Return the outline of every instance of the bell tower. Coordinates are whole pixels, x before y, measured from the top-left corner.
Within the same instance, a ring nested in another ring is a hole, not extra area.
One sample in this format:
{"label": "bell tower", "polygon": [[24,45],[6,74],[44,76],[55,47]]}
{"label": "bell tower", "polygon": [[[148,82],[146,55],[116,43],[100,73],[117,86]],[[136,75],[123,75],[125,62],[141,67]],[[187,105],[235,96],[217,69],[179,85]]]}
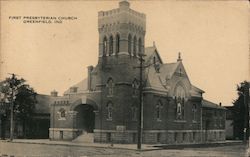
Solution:
{"label": "bell tower", "polygon": [[135,11],[130,8],[130,4],[127,0],[123,0],[119,2],[119,8],[114,9],[106,11],[102,11],[98,12],[98,20],[99,42],[99,59],[103,57],[118,56],[123,55],[138,56],[139,53],[144,53],[144,41],[146,29],[146,18],[145,14]]}
{"label": "bell tower", "polygon": [[[96,141],[100,141],[105,140],[110,141],[111,137],[118,137],[113,140],[118,143],[122,143],[133,136],[131,133],[126,132],[126,129],[136,133],[137,127],[137,122],[131,118],[131,108],[133,108],[135,113],[138,107],[138,90],[137,85],[139,78],[139,69],[134,67],[139,67],[139,53],[144,53],[144,42],[146,26],[146,18],[145,14],[132,10],[128,1],[123,0],[119,2],[119,7],[111,10],[98,12],[99,49],[99,54],[98,63],[95,69],[90,72],[94,79],[92,83],[99,95],[100,95],[98,104],[100,109],[98,115],[96,116],[95,131]],[[102,139],[98,137],[107,137],[107,139]],[[103,130],[100,132],[97,130]]]}

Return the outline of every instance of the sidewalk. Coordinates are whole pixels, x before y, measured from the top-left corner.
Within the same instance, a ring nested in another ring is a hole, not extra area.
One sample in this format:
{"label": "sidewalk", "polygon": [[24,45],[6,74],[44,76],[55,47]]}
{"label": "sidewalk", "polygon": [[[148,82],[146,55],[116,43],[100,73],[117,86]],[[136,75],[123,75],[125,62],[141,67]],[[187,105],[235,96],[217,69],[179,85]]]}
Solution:
{"label": "sidewalk", "polygon": [[[137,145],[135,144],[113,144],[113,146],[109,143],[110,144],[104,143],[84,143],[80,142],[64,141],[52,141],[48,139],[15,139],[11,142],[16,143],[20,143],[33,144],[40,144],[53,145],[70,146],[87,147],[105,148],[118,149],[136,150],[137,150]],[[142,146],[142,150],[154,150],[161,149],[153,146],[155,145],[149,145],[143,144]],[[0,140],[2,142],[10,142],[9,140]]]}
{"label": "sidewalk", "polygon": [[[11,142],[16,143],[36,144],[55,145],[68,146],[87,147],[105,148],[116,149],[122,149],[133,150],[137,150],[137,145],[135,144],[113,144],[113,145],[105,143],[84,143],[80,142],[64,141],[51,141],[48,139],[15,139]],[[237,145],[242,144],[242,141],[220,141],[218,142],[202,144],[180,144],[176,145],[172,144],[142,144],[142,151],[156,150],[165,149],[178,149],[191,148],[210,147],[226,146],[231,145]],[[9,142],[11,141],[5,140],[0,140],[2,142]]]}

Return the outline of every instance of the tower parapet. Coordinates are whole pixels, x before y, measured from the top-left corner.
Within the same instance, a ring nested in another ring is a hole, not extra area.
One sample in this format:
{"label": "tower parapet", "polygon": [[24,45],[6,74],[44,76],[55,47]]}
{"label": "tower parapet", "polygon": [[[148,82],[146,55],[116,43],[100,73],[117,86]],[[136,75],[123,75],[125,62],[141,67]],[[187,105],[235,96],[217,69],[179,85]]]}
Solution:
{"label": "tower parapet", "polygon": [[119,4],[119,8],[114,9],[106,11],[102,11],[98,12],[98,20],[99,42],[99,57],[115,55],[125,54],[134,56],[144,52],[144,39],[146,31],[146,14],[135,11],[130,8],[129,2],[125,1],[121,1]]}

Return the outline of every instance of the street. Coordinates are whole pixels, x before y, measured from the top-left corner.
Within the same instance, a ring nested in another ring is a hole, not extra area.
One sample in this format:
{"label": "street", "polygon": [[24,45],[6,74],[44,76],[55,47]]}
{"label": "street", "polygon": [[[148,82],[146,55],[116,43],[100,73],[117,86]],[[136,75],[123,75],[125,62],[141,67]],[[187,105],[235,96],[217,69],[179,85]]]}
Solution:
{"label": "street", "polygon": [[193,148],[171,149],[156,150],[144,151],[128,150],[124,149],[112,148],[85,147],[81,146],[68,146],[58,145],[36,144],[20,143],[0,142],[0,156],[12,156],[19,157],[23,156],[28,157],[39,157],[37,156],[44,157],[143,157],[161,157],[159,156],[166,157],[246,157],[245,145],[237,145],[214,147]]}

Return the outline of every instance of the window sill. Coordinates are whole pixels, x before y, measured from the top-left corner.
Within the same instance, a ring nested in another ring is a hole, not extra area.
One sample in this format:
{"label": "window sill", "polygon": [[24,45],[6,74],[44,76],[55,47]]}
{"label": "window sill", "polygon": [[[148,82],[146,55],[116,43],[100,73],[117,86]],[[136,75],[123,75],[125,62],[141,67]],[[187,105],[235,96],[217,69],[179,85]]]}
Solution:
{"label": "window sill", "polygon": [[174,122],[181,123],[186,123],[186,120],[174,120]]}
{"label": "window sill", "polygon": [[107,121],[112,121],[112,119],[107,119]]}
{"label": "window sill", "polygon": [[66,118],[59,118],[58,120],[62,121],[60,120],[66,120]]}
{"label": "window sill", "polygon": [[107,95],[107,97],[113,97],[113,95]]}
{"label": "window sill", "polygon": [[192,120],[192,123],[199,123],[195,120]]}
{"label": "window sill", "polygon": [[161,122],[162,120],[161,119],[157,119],[157,122]]}

